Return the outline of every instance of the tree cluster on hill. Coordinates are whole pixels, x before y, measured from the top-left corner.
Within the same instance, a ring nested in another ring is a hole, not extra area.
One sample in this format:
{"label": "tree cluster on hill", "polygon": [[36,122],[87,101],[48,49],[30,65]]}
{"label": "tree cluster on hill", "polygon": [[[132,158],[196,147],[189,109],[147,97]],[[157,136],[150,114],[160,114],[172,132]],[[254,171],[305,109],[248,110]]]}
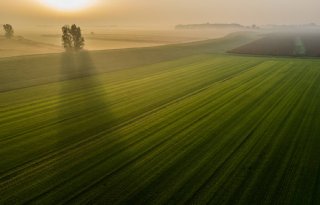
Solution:
{"label": "tree cluster on hill", "polygon": [[66,25],[62,27],[62,43],[64,48],[68,51],[72,50],[76,51],[81,50],[84,46],[84,39],[82,36],[81,32],[81,28],[76,26],[74,23],[73,25],[69,26],[70,25]]}
{"label": "tree cluster on hill", "polygon": [[13,37],[14,33],[14,31],[12,25],[8,24],[4,24],[3,27],[5,31],[5,36],[7,39],[11,39]]}

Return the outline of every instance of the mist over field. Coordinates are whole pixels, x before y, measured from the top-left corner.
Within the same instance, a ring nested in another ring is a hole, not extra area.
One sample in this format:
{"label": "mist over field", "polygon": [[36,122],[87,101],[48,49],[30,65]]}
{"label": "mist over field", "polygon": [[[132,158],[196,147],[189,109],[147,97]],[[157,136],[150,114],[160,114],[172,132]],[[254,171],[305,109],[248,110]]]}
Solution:
{"label": "mist over field", "polygon": [[[320,27],[307,28],[306,25],[315,25],[320,24],[320,17],[317,9],[320,5],[319,1],[311,0],[304,1],[300,0],[263,1],[245,0],[238,1],[206,0],[197,1],[189,0],[184,1],[178,0],[151,1],[143,0],[130,1],[126,0],[111,0],[75,1],[71,0],[66,3],[60,0],[56,1],[48,0],[15,0],[1,2],[0,13],[0,24],[10,23],[14,25],[15,35],[18,40],[9,42],[0,37],[1,48],[0,53],[2,57],[26,54],[53,53],[61,52],[61,27],[66,24],[76,24],[81,25],[82,31],[86,39],[86,50],[97,50],[155,46],[203,40],[221,37],[233,32],[247,30],[245,27],[257,26],[270,32],[279,30],[283,31],[302,30],[318,31]],[[236,24],[243,26],[243,28],[181,29],[174,29],[176,25],[207,24],[207,23]]]}

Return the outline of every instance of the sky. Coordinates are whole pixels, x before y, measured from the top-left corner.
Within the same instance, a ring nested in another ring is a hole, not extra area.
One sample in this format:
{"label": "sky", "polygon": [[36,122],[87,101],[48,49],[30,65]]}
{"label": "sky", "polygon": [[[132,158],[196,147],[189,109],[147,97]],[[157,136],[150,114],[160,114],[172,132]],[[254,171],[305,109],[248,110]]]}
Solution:
{"label": "sky", "polygon": [[202,23],[238,23],[246,25],[257,24],[257,25],[278,24],[296,24],[315,23],[320,24],[320,0],[156,0],[81,0],[91,2],[89,6],[78,10],[62,10],[48,4],[46,1],[60,2],[73,2],[78,0],[0,0],[0,23],[7,23],[25,25],[51,25],[73,23],[102,26],[106,25],[129,26],[147,26],[160,27],[164,26],[172,27],[177,24]]}

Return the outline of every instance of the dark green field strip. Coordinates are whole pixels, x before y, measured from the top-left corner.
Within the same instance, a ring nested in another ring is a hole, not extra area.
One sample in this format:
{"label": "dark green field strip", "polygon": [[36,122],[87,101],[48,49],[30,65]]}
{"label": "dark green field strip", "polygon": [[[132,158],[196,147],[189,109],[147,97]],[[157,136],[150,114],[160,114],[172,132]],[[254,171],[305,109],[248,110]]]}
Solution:
{"label": "dark green field strip", "polygon": [[[21,141],[20,138],[15,139],[15,141],[9,141],[9,143],[10,143],[17,147],[21,142],[26,143],[38,143],[40,148],[41,146],[40,136],[43,136],[43,134],[51,136],[54,135],[54,132],[52,133],[49,132],[51,131],[55,131],[54,127],[52,127],[48,126],[46,131],[39,129],[39,127],[37,127],[33,128],[34,132],[30,132],[24,137],[28,139],[26,140]],[[80,122],[79,124],[79,120],[82,118],[85,118],[85,120],[92,120],[88,117],[88,113],[83,113],[85,114],[79,113],[77,113],[77,111],[88,112],[91,108],[88,110],[76,110],[76,113],[75,111],[76,116],[74,116],[79,118],[74,118],[78,123],[76,122],[74,125],[74,127],[79,126]],[[145,112],[148,107],[148,105],[141,104],[145,107],[141,111],[137,112],[138,113],[134,115],[130,115],[127,119],[130,119],[135,116],[141,114],[141,112]],[[158,103],[158,105],[161,105],[165,103],[170,102],[181,96],[177,95],[179,96],[173,96],[173,98],[169,99],[170,101],[165,102],[161,101],[163,102]],[[27,120],[31,127],[32,126],[36,125],[37,120]],[[98,114],[95,112],[89,112],[89,114],[94,116],[95,117],[99,116],[99,112]],[[9,146],[8,141],[6,145],[5,143],[6,143],[6,141],[2,143],[7,146],[5,147],[8,147],[7,150],[11,150],[12,152],[12,147],[9,148]],[[67,107],[68,105],[70,106],[71,104],[74,108],[75,107],[77,106],[77,104],[70,103],[69,105],[67,102]],[[68,115],[69,118],[72,117],[71,112],[69,115],[68,111],[66,111]],[[15,129],[16,133],[18,131],[17,127],[16,125]],[[144,100],[140,97],[136,99],[142,99],[142,103],[143,101]],[[190,93],[190,89],[189,91],[188,89],[186,93]],[[134,107],[130,108],[130,109],[134,111]],[[214,74],[219,74],[219,72],[215,72]],[[209,82],[211,83],[215,83],[216,81],[214,80],[213,82]],[[155,107],[153,106],[149,109],[153,109]],[[231,74],[235,74],[233,70]],[[156,93],[160,96],[160,92]],[[76,140],[79,140],[79,138],[76,138]],[[43,143],[47,145],[49,144],[47,143]],[[246,68],[247,67],[244,67],[244,71]],[[78,100],[81,102],[82,102],[80,99]],[[72,107],[69,109],[72,110]],[[88,124],[85,126],[88,127]],[[43,127],[46,127],[44,124]],[[34,138],[34,141],[31,140]],[[168,92],[166,91],[166,93],[170,93]],[[64,119],[60,119],[58,120],[62,120]],[[185,95],[184,92],[183,95]],[[165,97],[167,96],[165,95],[164,95]],[[69,107],[65,108],[67,109]],[[65,123],[65,121],[62,122]],[[85,121],[84,125],[86,123]],[[209,74],[211,73],[206,73]],[[216,75],[219,76],[221,75]],[[168,76],[163,76],[166,77]],[[212,79],[207,79],[210,80]],[[202,89],[202,84],[201,87]],[[135,95],[134,98],[136,97]],[[40,123],[41,125],[41,120]]]}

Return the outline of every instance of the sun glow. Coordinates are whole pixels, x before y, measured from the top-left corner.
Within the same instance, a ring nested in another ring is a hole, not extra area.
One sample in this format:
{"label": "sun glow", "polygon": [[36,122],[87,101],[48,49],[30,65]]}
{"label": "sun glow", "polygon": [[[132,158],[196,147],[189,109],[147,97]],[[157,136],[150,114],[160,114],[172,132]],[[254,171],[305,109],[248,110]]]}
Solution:
{"label": "sun glow", "polygon": [[66,11],[76,11],[84,9],[89,7],[93,5],[96,2],[93,0],[40,0],[41,3],[51,8],[53,8],[57,10]]}

